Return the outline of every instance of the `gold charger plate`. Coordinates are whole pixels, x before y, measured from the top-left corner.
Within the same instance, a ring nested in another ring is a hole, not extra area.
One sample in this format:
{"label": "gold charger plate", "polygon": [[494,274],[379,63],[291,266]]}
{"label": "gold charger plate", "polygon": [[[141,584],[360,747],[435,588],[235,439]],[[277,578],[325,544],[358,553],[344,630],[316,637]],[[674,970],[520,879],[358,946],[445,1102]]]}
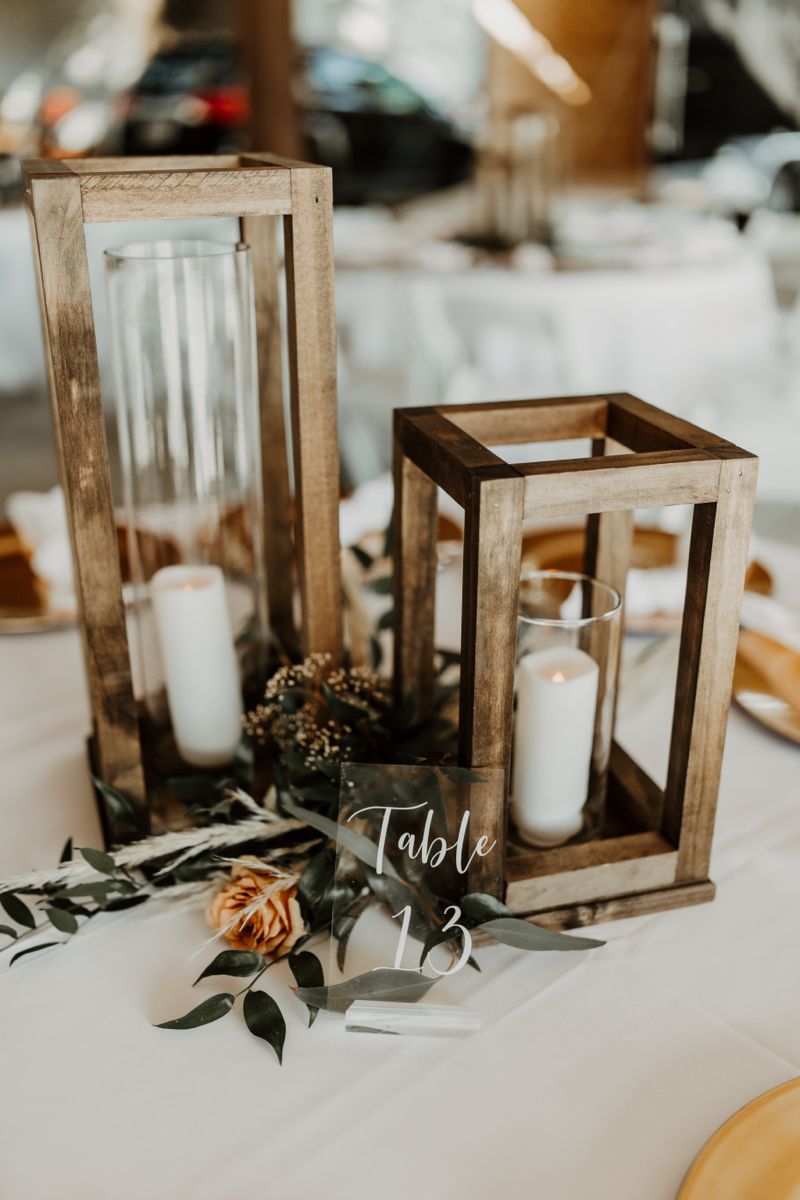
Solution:
{"label": "gold charger plate", "polygon": [[[583,568],[585,533],[584,526],[569,526],[553,529],[539,530],[526,534],[523,540],[523,566],[530,569],[581,572]],[[635,527],[631,559],[631,568],[644,570],[675,565],[679,549],[679,538],[671,532],[651,527]],[[657,612],[630,618],[625,623],[628,632],[652,636],[678,634],[681,627],[681,614]],[[755,561],[749,565],[745,582],[745,589],[765,595],[771,595],[773,588],[772,576],[762,564]]]}
{"label": "gold charger plate", "polygon": [[733,698],[739,707],[755,720],[775,733],[788,739],[796,744],[800,744],[800,712],[775,694],[768,683],[760,673],[740,656],[736,662],[733,686]]}
{"label": "gold charger plate", "polygon": [[[9,524],[0,525],[0,634],[24,634],[57,630],[72,627],[76,620],[76,613],[54,610],[48,603],[47,588],[36,576],[31,568],[29,554]],[[159,566],[180,561],[177,547],[171,539],[147,533],[139,533],[139,552],[148,575]],[[125,527],[117,526],[117,532],[123,581],[128,583],[131,576]]]}
{"label": "gold charger plate", "polygon": [[[741,658],[737,658],[733,688],[733,698],[739,707],[767,729],[800,745],[800,712],[775,695],[762,675]],[[523,561],[532,568],[577,571],[582,569],[585,535],[582,527],[567,527],[559,529],[537,531],[526,536],[523,542]],[[635,528],[631,566],[642,570],[673,565],[678,551],[678,539],[674,534],[655,528]],[[655,613],[630,619],[625,627],[631,632],[649,635],[662,635],[680,632],[681,617],[675,614]],[[747,590],[770,596],[773,589],[773,580],[768,570],[756,560],[748,566],[745,584]]]}
{"label": "gold charger plate", "polygon": [[69,627],[75,621],[74,614],[64,614],[52,611],[48,607],[44,590],[31,569],[28,557],[19,539],[9,525],[0,526],[0,633],[32,633]]}
{"label": "gold charger plate", "polygon": [[703,1148],[684,1179],[676,1200],[798,1200],[800,1196],[800,1079],[795,1079],[759,1097],[731,1117]]}

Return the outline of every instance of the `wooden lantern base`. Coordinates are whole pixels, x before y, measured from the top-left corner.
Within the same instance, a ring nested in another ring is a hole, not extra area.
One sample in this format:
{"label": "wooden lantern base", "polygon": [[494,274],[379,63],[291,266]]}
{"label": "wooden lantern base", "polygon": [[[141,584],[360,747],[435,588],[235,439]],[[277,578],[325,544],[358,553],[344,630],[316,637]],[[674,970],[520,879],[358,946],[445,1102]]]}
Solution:
{"label": "wooden lantern base", "polygon": [[[223,767],[213,771],[199,768],[193,771],[180,757],[170,730],[156,727],[150,719],[142,702],[138,702],[137,707],[143,771],[146,783],[146,801],[138,801],[128,793],[124,798],[135,814],[135,822],[114,824],[108,801],[100,787],[95,785],[96,800],[106,849],[144,835],[157,835],[189,828],[203,823],[201,818],[186,815],[190,802],[168,785],[168,780],[192,775],[208,777],[210,787],[216,779],[230,778],[231,771]],[[246,790],[257,796],[265,795],[271,781],[270,764],[263,758],[255,757],[252,784]],[[90,769],[94,778],[99,778],[96,737],[87,738],[87,751]]]}
{"label": "wooden lantern base", "polygon": [[507,906],[516,914],[552,928],[563,929],[705,902],[714,898],[715,886],[708,878],[675,882],[678,850],[662,833],[663,793],[615,741],[612,749],[604,836],[591,841],[570,844],[554,849],[533,850],[515,843],[512,835],[508,844],[505,873]]}

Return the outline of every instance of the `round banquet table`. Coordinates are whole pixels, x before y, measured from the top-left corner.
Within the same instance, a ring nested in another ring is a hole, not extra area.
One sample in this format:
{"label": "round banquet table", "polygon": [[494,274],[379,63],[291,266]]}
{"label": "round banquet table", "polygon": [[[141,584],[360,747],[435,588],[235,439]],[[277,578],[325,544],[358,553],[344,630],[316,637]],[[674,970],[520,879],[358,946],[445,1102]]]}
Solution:
{"label": "round banquet table", "polygon": [[[672,1200],[694,1155],[724,1119],[755,1096],[796,1076],[800,1067],[800,962],[796,932],[800,890],[800,748],[776,739],[735,710],[731,714],[712,869],[719,890],[715,903],[598,926],[608,945],[587,955],[529,954],[498,946],[480,950],[481,975],[466,971],[459,998],[482,1012],[482,1032],[461,1040],[368,1037],[345,1033],[342,1018],[323,1013],[308,1032],[305,1009],[288,994],[289,972],[282,964],[266,977],[288,1020],[283,1068],[237,1015],[200,1030],[168,1033],[151,1026],[191,1007],[198,949],[208,937],[201,909],[156,904],[90,921],[68,945],[8,967],[9,954],[0,955],[1,1086],[0,1091],[0,1194],[3,1200],[221,1198],[269,1195],[285,1200],[423,1197],[573,1200]],[[80,845],[100,843],[84,755],[87,716],[77,632],[0,638],[0,877],[55,862],[68,834]],[[663,774],[671,696],[669,680],[656,680],[652,695],[625,719],[621,738],[656,775]],[[800,597],[800,552],[769,544],[758,551],[776,575],[778,598],[796,606]],[[197,992],[221,990],[208,980]]]}

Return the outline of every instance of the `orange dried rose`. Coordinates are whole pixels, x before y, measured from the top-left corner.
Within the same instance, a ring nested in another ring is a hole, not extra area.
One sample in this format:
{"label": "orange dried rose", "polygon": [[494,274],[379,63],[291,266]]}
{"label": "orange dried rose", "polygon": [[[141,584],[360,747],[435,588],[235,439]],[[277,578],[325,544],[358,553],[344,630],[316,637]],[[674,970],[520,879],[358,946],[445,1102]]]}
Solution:
{"label": "orange dried rose", "polygon": [[275,871],[254,858],[245,858],[233,866],[230,879],[208,904],[207,917],[210,926],[222,934],[233,948],[254,951],[277,958],[287,954],[306,931],[297,897],[298,878]]}

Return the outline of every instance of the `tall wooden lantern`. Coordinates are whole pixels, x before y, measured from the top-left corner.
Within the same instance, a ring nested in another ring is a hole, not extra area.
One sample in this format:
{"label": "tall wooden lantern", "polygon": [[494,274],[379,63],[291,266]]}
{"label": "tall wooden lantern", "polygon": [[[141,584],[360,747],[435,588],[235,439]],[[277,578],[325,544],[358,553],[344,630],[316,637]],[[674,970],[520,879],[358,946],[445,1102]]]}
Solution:
{"label": "tall wooden lantern", "polygon": [[[338,523],[339,470],[336,412],[336,361],[331,230],[331,181],[329,169],[253,153],[240,156],[28,161],[24,166],[26,197],[32,225],[56,435],[70,529],[93,724],[92,760],[100,780],[124,793],[148,817],[148,779],[133,688],[100,383],[84,229],[90,223],[185,218],[238,217],[242,242],[249,246],[255,305],[256,366],[262,463],[260,505],[263,511],[263,547],[270,625],[286,644],[297,641],[305,652],[341,653],[341,610]],[[284,231],[294,490],[292,503],[282,391],[278,221],[283,218]],[[294,574],[299,586],[301,619],[299,632],[293,627]]]}
{"label": "tall wooden lantern", "polygon": [[[509,845],[504,865],[471,882],[504,898],[512,910],[558,928],[705,901],[714,895],[708,871],[755,490],[757,459],[729,443],[626,394],[401,410],[395,413],[396,685],[401,695],[412,688],[423,713],[432,705],[437,487],[441,487],[463,507],[465,517],[459,753],[464,766],[510,766],[521,549],[524,518],[576,516],[587,520],[585,572],[624,593],[636,507],[694,505],[686,592],[666,786],[661,789],[615,741],[611,747],[607,794],[608,820],[600,836],[541,850]],[[591,439],[592,457],[511,465],[487,447],[579,438]],[[477,817],[481,830],[505,845],[508,795],[500,789]]]}

